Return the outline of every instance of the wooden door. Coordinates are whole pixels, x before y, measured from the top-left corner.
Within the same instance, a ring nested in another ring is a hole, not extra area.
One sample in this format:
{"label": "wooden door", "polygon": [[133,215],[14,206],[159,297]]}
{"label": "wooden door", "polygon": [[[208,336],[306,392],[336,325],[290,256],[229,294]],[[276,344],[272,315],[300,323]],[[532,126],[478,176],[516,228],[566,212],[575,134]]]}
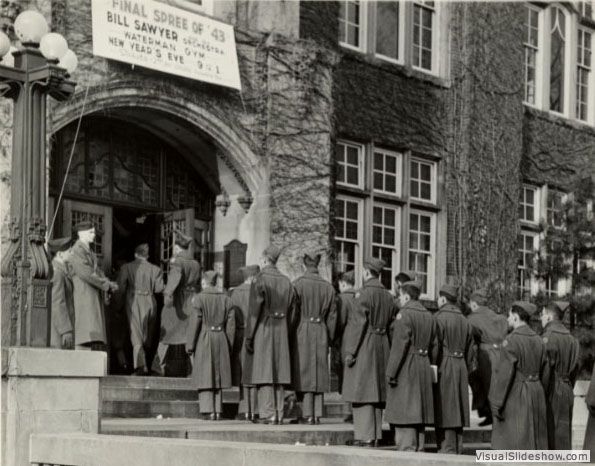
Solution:
{"label": "wooden door", "polygon": [[64,236],[69,236],[73,234],[73,228],[77,223],[87,220],[93,222],[96,228],[96,237],[90,248],[97,254],[98,261],[100,266],[108,276],[111,276],[112,244],[112,207],[70,200],[63,200],[63,232]]}

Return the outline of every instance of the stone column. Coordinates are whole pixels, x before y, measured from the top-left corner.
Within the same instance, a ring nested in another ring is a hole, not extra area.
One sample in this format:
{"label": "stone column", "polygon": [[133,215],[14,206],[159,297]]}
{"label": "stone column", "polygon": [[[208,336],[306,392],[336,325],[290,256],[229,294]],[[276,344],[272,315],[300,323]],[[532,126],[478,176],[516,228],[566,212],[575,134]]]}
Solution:
{"label": "stone column", "polygon": [[29,441],[31,433],[83,432],[88,433],[98,433],[100,416],[100,379],[107,374],[107,355],[103,352],[71,351],[51,349],[16,347],[2,349],[2,397],[1,402],[2,464],[6,466],[29,466]]}

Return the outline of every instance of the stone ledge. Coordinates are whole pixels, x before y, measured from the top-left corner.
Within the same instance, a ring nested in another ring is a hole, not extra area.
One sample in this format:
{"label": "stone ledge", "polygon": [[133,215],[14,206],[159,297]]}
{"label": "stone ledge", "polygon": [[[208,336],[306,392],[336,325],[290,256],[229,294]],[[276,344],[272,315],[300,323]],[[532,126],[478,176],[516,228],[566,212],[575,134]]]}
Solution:
{"label": "stone ledge", "polygon": [[105,352],[63,350],[47,348],[12,347],[2,350],[2,375],[12,377],[50,377],[73,378],[99,378],[107,375],[107,356]]}
{"label": "stone ledge", "polygon": [[475,456],[466,456],[409,452],[398,452],[335,446],[308,447],[289,445],[275,445],[252,443],[148,438],[90,434],[33,434],[30,443],[30,463],[43,464],[99,466],[115,466],[124,464],[154,466],[168,464],[174,459],[176,466],[196,466],[199,458],[201,466],[276,466],[280,464],[286,466],[296,466],[306,464],[310,466],[354,466],[445,465],[475,464]]}

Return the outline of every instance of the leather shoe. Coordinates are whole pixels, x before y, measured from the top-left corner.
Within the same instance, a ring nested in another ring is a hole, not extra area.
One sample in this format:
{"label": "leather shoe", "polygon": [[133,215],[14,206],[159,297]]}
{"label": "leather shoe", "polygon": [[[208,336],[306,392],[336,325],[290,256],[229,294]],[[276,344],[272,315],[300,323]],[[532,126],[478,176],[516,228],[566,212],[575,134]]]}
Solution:
{"label": "leather shoe", "polygon": [[215,413],[215,420],[217,421],[221,421],[222,419],[222,413]]}
{"label": "leather shoe", "polygon": [[260,419],[258,419],[258,423],[263,424],[268,424],[275,425],[279,423],[279,420],[276,415],[272,415],[272,416]]}
{"label": "leather shoe", "polygon": [[252,423],[258,423],[259,417],[259,415],[255,413],[252,413],[250,421],[251,419]]}
{"label": "leather shoe", "polygon": [[493,422],[492,418],[493,417],[489,416],[482,421],[478,423],[478,425],[483,427],[484,426],[488,426],[492,424]]}
{"label": "leather shoe", "polygon": [[371,440],[367,441],[361,441],[359,445],[359,446],[364,447],[373,448],[377,447],[377,440]]}
{"label": "leather shoe", "polygon": [[216,419],[216,413],[210,413],[208,419],[212,421],[215,421]]}
{"label": "leather shoe", "polygon": [[315,425],[316,423],[316,418],[314,417],[308,417],[306,420],[306,424],[311,425]]}

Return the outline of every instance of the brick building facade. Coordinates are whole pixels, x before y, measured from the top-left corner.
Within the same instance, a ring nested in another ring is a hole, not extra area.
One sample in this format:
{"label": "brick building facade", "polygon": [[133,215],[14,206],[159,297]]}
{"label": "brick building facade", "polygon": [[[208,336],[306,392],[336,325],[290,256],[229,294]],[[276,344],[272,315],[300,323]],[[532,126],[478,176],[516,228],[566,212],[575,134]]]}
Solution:
{"label": "brick building facade", "polygon": [[[389,287],[398,270],[415,269],[424,281],[424,298],[434,300],[442,283],[458,283],[467,289],[487,285],[502,303],[512,298],[519,285],[527,287],[518,255],[527,241],[539,248],[537,226],[541,217],[546,216],[550,193],[569,193],[582,176],[595,174],[595,73],[591,70],[590,53],[594,46],[595,20],[589,3],[562,4],[414,2],[167,1],[234,25],[242,85],[241,92],[93,56],[90,2],[78,0],[30,1],[51,20],[52,29],[63,34],[79,58],[77,94],[69,102],[52,105],[48,129],[51,142],[49,219],[57,208],[55,234],[68,234],[72,223],[85,213],[104,225],[97,247],[109,272],[119,261],[128,259],[133,242],[141,237],[152,244],[152,261],[167,260],[171,226],[184,227],[197,236],[196,254],[204,264],[224,272],[226,286],[233,286],[232,264],[255,262],[269,241],[286,247],[280,267],[293,278],[301,273],[300,253],[309,246],[324,249],[326,274],[353,267],[360,276],[364,256],[382,256],[388,264],[382,279]],[[83,115],[71,166],[65,178],[79,116]],[[519,219],[519,195],[534,217]],[[66,177],[64,203],[54,205]],[[7,1],[16,12],[26,2]],[[4,128],[10,123],[10,111],[4,111]],[[4,144],[2,157],[6,160],[10,145]],[[225,214],[220,205],[231,202]]]}

